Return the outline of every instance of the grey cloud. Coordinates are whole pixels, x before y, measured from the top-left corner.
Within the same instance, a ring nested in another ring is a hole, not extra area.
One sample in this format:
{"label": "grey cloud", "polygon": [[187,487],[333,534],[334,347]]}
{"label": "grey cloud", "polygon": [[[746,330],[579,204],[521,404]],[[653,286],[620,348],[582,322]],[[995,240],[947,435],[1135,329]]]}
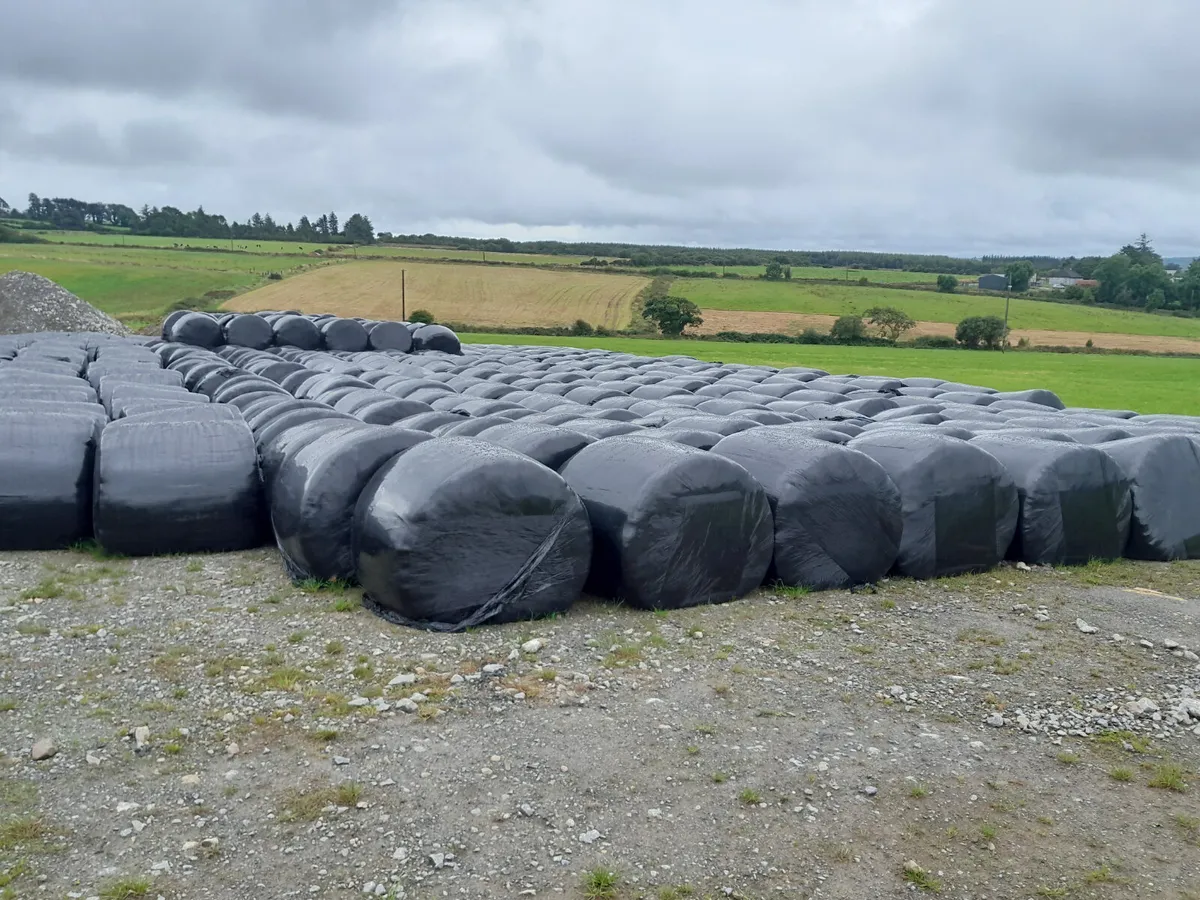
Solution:
{"label": "grey cloud", "polygon": [[1200,57],[1190,46],[1200,27],[1200,9],[1190,0],[847,0],[834,4],[812,0],[510,0],[372,0],[350,6],[333,0],[305,0],[282,6],[263,0],[125,0],[116,6],[77,0],[43,0],[5,8],[0,98],[0,194],[22,196],[29,191],[209,208],[241,219],[257,208],[284,218],[328,208],[366,211],[381,229],[583,236],[730,245],[841,247],[939,252],[1102,252],[1147,229],[1170,253],[1194,250],[1193,212],[1200,197]]}

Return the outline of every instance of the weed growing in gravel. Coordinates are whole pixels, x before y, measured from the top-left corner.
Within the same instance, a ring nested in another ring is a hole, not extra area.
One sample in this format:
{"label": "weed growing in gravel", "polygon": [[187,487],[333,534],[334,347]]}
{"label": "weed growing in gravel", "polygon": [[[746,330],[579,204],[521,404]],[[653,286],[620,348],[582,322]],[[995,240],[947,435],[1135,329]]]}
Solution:
{"label": "weed growing in gravel", "polygon": [[148,895],[151,889],[151,883],[148,879],[140,878],[128,878],[111,882],[100,889],[98,896],[103,900],[134,900]]}
{"label": "weed growing in gravel", "polygon": [[27,622],[22,622],[16,626],[16,631],[20,634],[28,636],[45,636],[50,634],[50,630],[48,626]]}
{"label": "weed growing in gravel", "polygon": [[745,805],[752,806],[762,803],[763,798],[760,792],[751,788],[745,788],[739,795],[739,801]]}
{"label": "weed growing in gravel", "polygon": [[1130,731],[1114,731],[1103,732],[1095,736],[1094,740],[1100,744],[1124,748],[1127,744],[1135,753],[1147,753],[1151,748],[1151,743],[1149,738],[1143,735],[1138,735]]}
{"label": "weed growing in gravel", "polygon": [[125,559],[123,555],[109,552],[102,547],[94,540],[87,540],[78,542],[72,545],[70,549],[74,552],[88,555],[98,561],[102,561],[120,559]]}
{"label": "weed growing in gravel", "polygon": [[14,698],[6,697],[0,697],[0,712],[6,712],[13,711],[19,708],[19,705]]}
{"label": "weed growing in gravel", "polygon": [[198,560],[190,560],[185,567],[185,571],[192,573],[198,573],[203,571],[203,563]]}
{"label": "weed growing in gravel", "polygon": [[1080,762],[1081,757],[1073,751],[1067,750],[1059,752],[1056,757],[1059,762],[1066,765],[1074,765]]}
{"label": "weed growing in gravel", "polygon": [[909,791],[909,796],[914,799],[921,799],[928,796],[930,792],[928,788],[923,785],[913,785]]}
{"label": "weed growing in gravel", "polygon": [[16,900],[17,896],[10,886],[23,875],[30,874],[29,865],[22,860],[8,868],[0,871],[0,900]]}
{"label": "weed growing in gravel", "polygon": [[320,817],[325,809],[331,806],[354,806],[362,799],[363,789],[354,782],[345,782],[335,787],[330,786],[303,791],[299,790],[291,792],[285,796],[281,805],[280,817],[282,821],[289,822],[314,821]]}
{"label": "weed growing in gravel", "polygon": [[920,889],[933,893],[940,893],[942,889],[942,882],[915,862],[909,861],[903,865],[902,876],[905,881]]}
{"label": "weed growing in gravel", "polygon": [[701,723],[695,726],[695,732],[702,735],[715,735],[717,732],[717,728],[714,724],[708,723]]}
{"label": "weed growing in gravel", "polygon": [[46,599],[55,599],[59,598],[63,595],[64,589],[57,579],[51,578],[45,578],[36,585],[25,590],[20,595],[22,600],[32,600],[37,598]]}
{"label": "weed growing in gravel", "polygon": [[0,826],[0,851],[11,851],[21,848],[32,851],[43,851],[47,849],[44,845],[46,838],[50,836],[52,832],[41,819],[33,817],[25,817],[6,822]]}
{"label": "weed growing in gravel", "polygon": [[846,864],[853,862],[854,858],[853,848],[848,844],[842,843],[834,846],[829,854],[835,862]]}
{"label": "weed growing in gravel", "polygon": [[995,826],[987,823],[980,826],[980,835],[983,840],[991,842],[996,838],[997,830]]}
{"label": "weed growing in gravel", "polygon": [[303,642],[307,636],[306,632],[300,631],[299,631],[288,634],[287,641],[292,644],[299,644]]}
{"label": "weed growing in gravel", "polygon": [[1172,820],[1176,826],[1183,830],[1191,840],[1200,839],[1200,818],[1179,813],[1172,815]]}
{"label": "weed growing in gravel", "polygon": [[352,612],[358,609],[362,608],[362,600],[360,595],[347,593],[347,594],[336,599],[330,608],[334,612],[343,613]]}
{"label": "weed growing in gravel", "polygon": [[698,746],[694,745],[690,745],[685,748],[688,755],[695,755],[699,754],[700,750]]}
{"label": "weed growing in gravel", "polygon": [[1122,881],[1115,874],[1112,869],[1108,864],[1104,864],[1099,867],[1085,874],[1084,879],[1087,883],[1111,884]]}
{"label": "weed growing in gravel", "polygon": [[1051,887],[1047,886],[1042,886],[1037,889],[1036,896],[1047,898],[1066,898],[1069,894],[1069,888],[1062,886]]}
{"label": "weed growing in gravel", "polygon": [[635,666],[642,661],[641,647],[632,644],[626,645],[614,646],[600,664],[607,668],[626,668]]}
{"label": "weed growing in gravel", "polygon": [[787,585],[781,582],[776,582],[767,589],[774,595],[790,599],[797,599],[811,593],[811,588],[804,586],[795,586]]}
{"label": "weed growing in gravel", "polygon": [[722,784],[728,780],[728,776],[725,772],[713,772],[710,779],[716,784]]}
{"label": "weed growing in gravel", "polygon": [[984,629],[976,628],[969,628],[961,631],[957,634],[956,639],[959,643],[970,643],[979,644],[987,646],[1003,646],[1005,643],[1005,639]]}
{"label": "weed growing in gravel", "polygon": [[282,594],[274,593],[264,599],[264,602],[270,605],[279,605],[283,599]]}
{"label": "weed growing in gravel", "polygon": [[1132,770],[1126,767],[1114,767],[1108,773],[1110,778],[1115,781],[1123,783],[1132,781],[1134,774]]}
{"label": "weed growing in gravel", "polygon": [[336,740],[340,733],[337,730],[329,728],[322,728],[312,733],[312,737],[319,742],[326,743]]}
{"label": "weed growing in gravel", "polygon": [[230,656],[210,660],[205,663],[204,670],[205,675],[209,677],[219,677],[238,672],[241,668],[249,666],[249,662],[243,658]]}
{"label": "weed growing in gravel", "polygon": [[295,667],[282,666],[273,670],[264,681],[266,687],[277,690],[294,691],[307,677],[306,673]]}
{"label": "weed growing in gravel", "polygon": [[328,655],[338,655],[344,652],[345,646],[343,642],[339,640],[332,640],[327,642],[324,648],[324,652]]}
{"label": "weed growing in gravel", "polygon": [[617,895],[617,889],[620,879],[616,873],[602,868],[597,868],[585,874],[582,883],[582,890],[585,900],[613,900]]}
{"label": "weed growing in gravel", "polygon": [[660,888],[657,895],[658,900],[681,900],[695,895],[695,890],[689,885],[678,885],[676,886],[669,886]]}
{"label": "weed growing in gravel", "polygon": [[1169,790],[1182,793],[1187,791],[1187,785],[1184,779],[1184,771],[1180,766],[1173,764],[1163,764],[1156,767],[1153,777],[1148,782],[1148,787]]}
{"label": "weed growing in gravel", "polygon": [[367,680],[374,676],[374,667],[369,663],[363,663],[354,667],[351,674],[356,680]]}

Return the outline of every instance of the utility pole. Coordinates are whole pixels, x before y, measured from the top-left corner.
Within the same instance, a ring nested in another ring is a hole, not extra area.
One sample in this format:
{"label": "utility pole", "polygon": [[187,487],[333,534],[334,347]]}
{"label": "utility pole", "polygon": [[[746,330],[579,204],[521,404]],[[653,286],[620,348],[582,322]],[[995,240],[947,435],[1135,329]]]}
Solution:
{"label": "utility pole", "polygon": [[1002,353],[1005,352],[1008,344],[1008,330],[1009,312],[1011,296],[1011,279],[1006,285],[1006,302],[1004,322],[1005,330],[1002,345]]}
{"label": "utility pole", "polygon": [[402,313],[401,320],[406,322],[406,307],[405,284],[405,270],[402,268]]}

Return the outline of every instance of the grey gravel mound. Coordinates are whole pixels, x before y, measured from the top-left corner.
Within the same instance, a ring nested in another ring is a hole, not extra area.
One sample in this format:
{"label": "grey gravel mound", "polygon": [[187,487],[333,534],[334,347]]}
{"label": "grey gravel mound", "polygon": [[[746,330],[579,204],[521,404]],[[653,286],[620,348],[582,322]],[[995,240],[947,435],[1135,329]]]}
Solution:
{"label": "grey gravel mound", "polygon": [[0,334],[52,332],[100,332],[125,336],[130,331],[117,320],[103,313],[51,280],[36,274],[20,271],[12,271],[0,276]]}

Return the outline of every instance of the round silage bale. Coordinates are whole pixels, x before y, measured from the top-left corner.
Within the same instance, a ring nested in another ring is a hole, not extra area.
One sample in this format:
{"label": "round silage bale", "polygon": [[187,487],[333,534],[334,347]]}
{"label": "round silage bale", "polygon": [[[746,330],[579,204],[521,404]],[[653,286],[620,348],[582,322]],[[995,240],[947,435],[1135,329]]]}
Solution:
{"label": "round silage bale", "polygon": [[712,452],[739,463],[764,487],[770,500],[774,522],[774,551],[770,576],[790,585],[824,589],[876,582],[888,573],[898,557],[903,525],[900,494],[884,469],[867,455],[838,444],[807,437],[787,426],[759,428],[731,435],[715,446]]}
{"label": "round silage bale", "polygon": [[730,460],[675,442],[629,435],[599,440],[575,454],[562,470],[563,477],[584,501],[593,525],[594,547],[588,590],[600,596],[622,599],[640,608],[665,609],[728,601],[749,592],[761,583],[772,558],[773,540],[769,502],[765,492],[743,468]]}
{"label": "round silage bale", "polygon": [[567,610],[581,593],[591,556],[591,531],[583,504],[559,475],[523,455],[474,438],[438,438],[416,446],[385,465],[363,492],[355,514],[354,535],[358,578],[367,596],[388,618],[431,630],[454,631],[485,623],[515,621]]}
{"label": "round silage bale", "polygon": [[1015,481],[1001,463],[984,450],[962,439],[937,433],[934,426],[908,429],[899,426],[864,433],[851,441],[849,447],[867,454],[880,464],[900,491],[904,523],[896,570],[914,578],[932,578],[991,568],[1003,559],[1011,543],[1017,523],[1019,505]]}

